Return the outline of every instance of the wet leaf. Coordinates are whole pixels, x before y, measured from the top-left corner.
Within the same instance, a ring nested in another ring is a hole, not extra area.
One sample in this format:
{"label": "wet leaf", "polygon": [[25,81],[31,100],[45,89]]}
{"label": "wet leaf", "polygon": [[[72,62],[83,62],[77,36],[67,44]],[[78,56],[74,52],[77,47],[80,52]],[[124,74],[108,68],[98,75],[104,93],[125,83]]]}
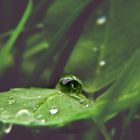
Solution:
{"label": "wet leaf", "polygon": [[[82,96],[78,98],[69,95],[61,92],[59,90],[51,89],[44,89],[36,88],[24,89],[21,88],[17,89],[13,89],[7,92],[0,94],[0,121],[4,123],[13,124],[17,124],[31,126],[46,126],[55,125],[59,126],[64,125],[71,120],[71,117],[89,108],[93,105],[93,101],[92,101],[83,96],[82,98]],[[84,97],[84,102],[81,102],[82,99],[83,101],[83,97]]]}

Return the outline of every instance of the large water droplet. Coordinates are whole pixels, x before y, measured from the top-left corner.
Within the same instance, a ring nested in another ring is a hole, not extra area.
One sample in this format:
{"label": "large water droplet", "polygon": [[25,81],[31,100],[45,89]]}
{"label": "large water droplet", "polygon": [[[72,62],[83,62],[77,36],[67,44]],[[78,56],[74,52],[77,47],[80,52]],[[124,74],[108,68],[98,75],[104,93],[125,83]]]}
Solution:
{"label": "large water droplet", "polygon": [[33,114],[26,109],[21,109],[23,110],[18,111],[16,115],[16,119],[20,121],[33,121]]}
{"label": "large water droplet", "polygon": [[60,91],[64,93],[71,93],[69,94],[73,93],[77,94],[81,93],[82,87],[82,83],[80,79],[75,76],[71,75],[67,75],[67,76],[62,77],[59,81],[57,85],[58,88],[59,86]]}
{"label": "large water droplet", "polygon": [[55,107],[51,107],[51,110],[50,108],[49,112],[51,115],[56,115],[59,111],[59,109],[58,108],[54,106]]}
{"label": "large water droplet", "polygon": [[8,104],[11,105],[15,103],[16,101],[14,97],[12,96],[10,96],[8,100]]}
{"label": "large water droplet", "polygon": [[96,24],[100,25],[104,24],[107,20],[106,16],[100,16],[102,17],[98,17],[96,21]]}
{"label": "large water droplet", "polygon": [[101,60],[103,61],[100,61],[99,65],[101,66],[105,66],[106,65],[106,61],[105,60]]}
{"label": "large water droplet", "polygon": [[9,134],[12,129],[12,124],[5,124],[4,127],[4,133],[8,134],[8,132]]}

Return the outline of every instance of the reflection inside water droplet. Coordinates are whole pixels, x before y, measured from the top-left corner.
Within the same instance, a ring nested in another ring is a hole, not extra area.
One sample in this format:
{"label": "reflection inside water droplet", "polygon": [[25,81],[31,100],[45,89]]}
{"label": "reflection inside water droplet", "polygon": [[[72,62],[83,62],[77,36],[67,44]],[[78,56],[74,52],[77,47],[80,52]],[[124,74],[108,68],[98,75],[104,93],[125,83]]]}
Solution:
{"label": "reflection inside water droplet", "polygon": [[59,81],[56,87],[58,87],[59,88],[61,92],[65,93],[76,94],[80,94],[82,89],[82,83],[80,79],[75,76],[71,75],[67,75],[63,77],[59,80]]}
{"label": "reflection inside water droplet", "polygon": [[51,110],[50,108],[49,112],[51,115],[56,115],[59,111],[57,107],[51,107]]}
{"label": "reflection inside water droplet", "polygon": [[18,111],[16,115],[16,119],[22,121],[32,121],[33,119],[33,114],[26,109],[21,109],[23,110]]}
{"label": "reflection inside water droplet", "polygon": [[107,20],[106,16],[100,16],[102,17],[98,17],[97,21],[96,19],[96,24],[100,25],[104,24]]}

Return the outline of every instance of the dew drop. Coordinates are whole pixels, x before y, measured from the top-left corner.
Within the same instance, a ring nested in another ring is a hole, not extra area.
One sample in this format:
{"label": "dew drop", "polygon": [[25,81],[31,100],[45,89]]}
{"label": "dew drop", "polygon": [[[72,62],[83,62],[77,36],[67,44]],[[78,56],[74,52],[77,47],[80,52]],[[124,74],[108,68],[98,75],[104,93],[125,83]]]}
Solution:
{"label": "dew drop", "polygon": [[103,61],[100,61],[99,65],[102,66],[106,65],[106,61],[105,60],[101,60]]}
{"label": "dew drop", "polygon": [[9,133],[11,132],[12,128],[12,124],[5,124],[4,127],[4,133],[8,134]]}
{"label": "dew drop", "polygon": [[86,109],[87,108],[90,107],[90,104],[86,103],[88,104],[85,104]]}
{"label": "dew drop", "polygon": [[26,109],[21,109],[23,110],[18,111],[16,115],[16,119],[22,121],[26,121],[24,120],[29,121],[33,121],[33,114]]}
{"label": "dew drop", "polygon": [[85,99],[82,99],[79,101],[81,105],[82,103],[84,106],[84,107],[88,108],[86,107],[90,107],[90,103]]}
{"label": "dew drop", "polygon": [[16,101],[14,97],[12,95],[10,98],[9,96],[8,103],[10,105],[11,105],[15,103]]}
{"label": "dew drop", "polygon": [[59,80],[59,81],[56,87],[59,87],[60,91],[64,93],[77,94],[81,93],[82,88],[82,84],[81,80],[77,77],[72,75],[67,75],[63,77]]}
{"label": "dew drop", "polygon": [[56,115],[59,111],[57,107],[52,107],[49,111],[50,114],[52,115]]}
{"label": "dew drop", "polygon": [[102,17],[98,17],[96,21],[97,26],[98,25],[101,25],[105,23],[107,20],[106,16],[100,16]]}

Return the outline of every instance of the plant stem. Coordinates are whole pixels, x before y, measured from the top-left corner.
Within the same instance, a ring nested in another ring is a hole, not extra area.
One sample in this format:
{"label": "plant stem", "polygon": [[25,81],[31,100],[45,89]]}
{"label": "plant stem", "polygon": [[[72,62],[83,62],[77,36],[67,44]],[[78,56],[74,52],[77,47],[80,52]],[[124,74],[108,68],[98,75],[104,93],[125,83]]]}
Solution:
{"label": "plant stem", "polygon": [[106,140],[111,140],[112,139],[108,131],[103,122],[96,119],[96,120],[93,121],[96,123],[96,124],[98,128],[101,132],[103,135],[105,139]]}

